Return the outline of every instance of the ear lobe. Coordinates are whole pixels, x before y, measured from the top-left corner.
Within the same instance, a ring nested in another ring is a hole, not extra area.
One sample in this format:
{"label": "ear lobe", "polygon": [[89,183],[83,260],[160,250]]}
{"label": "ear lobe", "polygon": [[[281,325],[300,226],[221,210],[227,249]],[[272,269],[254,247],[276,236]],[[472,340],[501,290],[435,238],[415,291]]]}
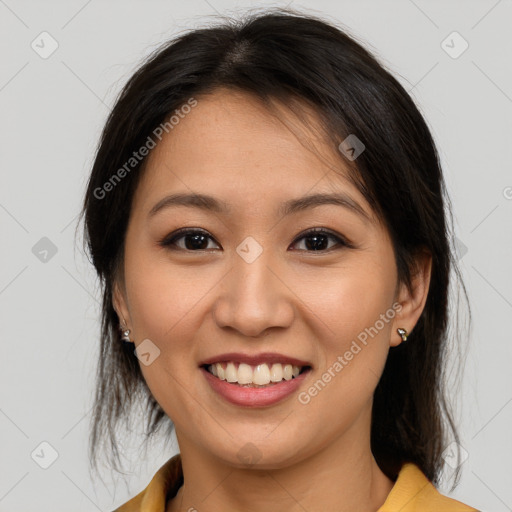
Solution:
{"label": "ear lobe", "polygon": [[401,283],[398,295],[398,301],[401,305],[401,309],[397,314],[393,322],[393,331],[391,336],[390,345],[396,346],[403,342],[400,336],[397,332],[397,328],[402,328],[407,330],[410,334],[422,313],[426,302],[430,285],[432,262],[432,257],[429,251],[423,250],[416,255],[414,267],[411,271],[411,289],[408,288],[405,283]]}

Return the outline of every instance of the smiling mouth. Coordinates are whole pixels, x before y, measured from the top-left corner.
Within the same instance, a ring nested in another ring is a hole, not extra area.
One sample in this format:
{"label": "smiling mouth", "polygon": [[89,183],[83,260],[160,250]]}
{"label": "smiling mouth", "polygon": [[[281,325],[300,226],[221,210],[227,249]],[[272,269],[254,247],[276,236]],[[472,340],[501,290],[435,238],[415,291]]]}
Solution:
{"label": "smiling mouth", "polygon": [[220,380],[242,387],[258,388],[269,387],[280,383],[284,381],[289,381],[310,370],[311,366],[298,366],[290,364],[273,363],[271,364],[265,363],[254,365],[231,361],[210,364],[201,366],[206,370]]}

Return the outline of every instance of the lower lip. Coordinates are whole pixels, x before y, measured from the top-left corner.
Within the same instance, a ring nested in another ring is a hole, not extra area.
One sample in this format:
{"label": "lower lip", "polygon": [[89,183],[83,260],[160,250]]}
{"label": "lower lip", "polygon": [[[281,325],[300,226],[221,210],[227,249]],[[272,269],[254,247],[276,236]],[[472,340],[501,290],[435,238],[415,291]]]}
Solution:
{"label": "lower lip", "polygon": [[229,402],[236,405],[248,407],[263,407],[275,404],[294,393],[300,386],[311,370],[310,368],[290,380],[284,380],[279,383],[263,388],[257,388],[243,387],[237,384],[233,384],[216,377],[203,367],[200,368],[211,387],[215,391]]}

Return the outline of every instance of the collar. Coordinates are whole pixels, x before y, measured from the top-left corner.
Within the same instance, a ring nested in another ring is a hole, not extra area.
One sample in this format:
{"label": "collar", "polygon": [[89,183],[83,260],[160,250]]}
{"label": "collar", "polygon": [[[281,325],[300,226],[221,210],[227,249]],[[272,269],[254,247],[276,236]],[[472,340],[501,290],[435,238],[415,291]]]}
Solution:
{"label": "collar", "polygon": [[[396,481],[384,504],[376,512],[479,512],[478,510],[441,494],[427,478],[417,465],[410,463],[404,463],[399,473]],[[145,489],[125,504],[118,508],[113,512],[165,512],[166,503],[174,497],[183,483],[183,477],[180,453],[171,458],[159,469]]]}

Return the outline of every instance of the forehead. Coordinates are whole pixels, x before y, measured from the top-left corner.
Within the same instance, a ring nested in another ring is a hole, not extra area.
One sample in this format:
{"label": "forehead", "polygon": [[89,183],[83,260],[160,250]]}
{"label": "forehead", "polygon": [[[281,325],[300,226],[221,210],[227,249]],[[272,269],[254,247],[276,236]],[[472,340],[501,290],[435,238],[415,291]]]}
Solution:
{"label": "forehead", "polygon": [[[148,156],[144,172],[136,194],[137,205],[148,207],[149,203],[168,192],[209,193],[222,197],[226,202],[257,210],[265,203],[303,195],[309,192],[331,192],[339,190],[349,193],[361,204],[366,202],[349,178],[347,162],[338,152],[337,148],[325,135],[317,114],[306,104],[300,105],[300,119],[281,103],[273,103],[276,116],[257,97],[238,91],[222,89],[210,95],[197,97],[197,105],[179,119]],[[366,205],[365,210],[371,215],[370,207]]]}

